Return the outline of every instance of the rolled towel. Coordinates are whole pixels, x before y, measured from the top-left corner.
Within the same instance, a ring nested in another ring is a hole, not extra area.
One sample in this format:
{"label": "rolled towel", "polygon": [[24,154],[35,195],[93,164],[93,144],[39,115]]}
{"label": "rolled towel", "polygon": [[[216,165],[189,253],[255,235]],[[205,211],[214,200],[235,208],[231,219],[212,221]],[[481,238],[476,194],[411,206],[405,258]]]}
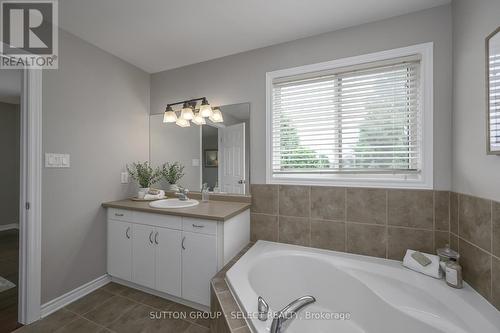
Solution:
{"label": "rolled towel", "polygon": [[159,190],[157,194],[151,194],[149,193],[144,196],[144,200],[156,200],[163,199],[165,196],[165,192],[163,190]]}
{"label": "rolled towel", "polygon": [[403,266],[404,266],[410,269],[429,276],[440,279],[442,278],[442,272],[440,268],[440,261],[439,256],[425,253],[421,253],[431,261],[431,263],[425,266],[424,266],[412,257],[413,252],[414,253],[418,251],[410,250],[408,249],[403,260]]}

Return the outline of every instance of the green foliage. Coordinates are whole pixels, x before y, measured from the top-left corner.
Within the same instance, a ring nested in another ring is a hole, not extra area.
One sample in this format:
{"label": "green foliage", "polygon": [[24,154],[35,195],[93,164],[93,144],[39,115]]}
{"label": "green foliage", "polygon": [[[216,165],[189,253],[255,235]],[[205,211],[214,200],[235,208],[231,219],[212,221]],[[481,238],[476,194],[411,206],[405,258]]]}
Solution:
{"label": "green foliage", "polygon": [[133,164],[129,167],[127,164],[127,170],[129,174],[132,179],[138,182],[139,186],[143,188],[147,188],[156,183],[161,179],[162,174],[159,168],[154,168],[147,162],[138,162]]}
{"label": "green foliage", "polygon": [[282,114],[281,119],[280,134],[282,138],[287,138],[286,141],[282,140],[280,144],[280,149],[283,151],[289,151],[293,150],[293,156],[287,156],[287,152],[282,153],[280,158],[281,168],[282,170],[305,169],[303,168],[310,169],[314,168],[319,169],[325,169],[329,168],[329,161],[327,156],[323,154],[319,154],[315,151],[307,148],[301,145],[297,129],[290,125],[288,120]]}
{"label": "green foliage", "polygon": [[178,183],[177,182],[184,176],[184,167],[181,163],[177,162],[172,163],[168,162],[164,164],[163,164],[161,172],[162,176],[168,183],[173,185]]}

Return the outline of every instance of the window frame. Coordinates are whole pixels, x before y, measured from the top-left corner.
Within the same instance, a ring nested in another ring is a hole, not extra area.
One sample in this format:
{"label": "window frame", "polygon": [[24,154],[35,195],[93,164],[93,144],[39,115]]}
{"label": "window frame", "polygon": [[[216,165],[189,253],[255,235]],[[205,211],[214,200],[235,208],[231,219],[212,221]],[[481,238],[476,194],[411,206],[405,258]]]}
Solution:
{"label": "window frame", "polygon": [[[433,42],[399,48],[308,65],[274,71],[266,73],[266,184],[297,185],[340,186],[363,187],[377,187],[423,189],[433,189],[433,105]],[[300,175],[274,175],[272,168],[272,152],[273,80],[285,77],[330,70],[405,57],[419,54],[421,59],[420,70],[420,95],[419,102],[421,106],[422,146],[422,170],[418,175],[402,174],[340,174]]]}

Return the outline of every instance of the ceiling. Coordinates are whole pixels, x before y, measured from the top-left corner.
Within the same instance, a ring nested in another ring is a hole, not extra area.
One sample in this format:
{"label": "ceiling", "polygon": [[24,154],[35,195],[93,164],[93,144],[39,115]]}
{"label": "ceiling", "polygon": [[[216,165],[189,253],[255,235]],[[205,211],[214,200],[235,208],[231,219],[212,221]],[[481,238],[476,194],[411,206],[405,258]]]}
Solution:
{"label": "ceiling", "polygon": [[59,2],[60,24],[63,29],[148,72],[153,73],[213,59],[228,55],[297,39],[425,9],[449,3],[451,0],[253,0],[249,1],[221,0],[65,0]]}
{"label": "ceiling", "polygon": [[8,103],[13,104],[20,104],[21,84],[21,70],[9,69],[0,69],[0,102]]}

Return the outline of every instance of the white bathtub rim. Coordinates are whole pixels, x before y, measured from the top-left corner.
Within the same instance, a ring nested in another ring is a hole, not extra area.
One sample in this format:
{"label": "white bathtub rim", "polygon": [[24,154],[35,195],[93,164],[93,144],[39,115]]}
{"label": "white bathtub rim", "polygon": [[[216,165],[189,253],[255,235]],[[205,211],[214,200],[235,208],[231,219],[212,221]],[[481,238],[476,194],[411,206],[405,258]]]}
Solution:
{"label": "white bathtub rim", "polygon": [[[340,259],[345,259],[344,264],[353,266],[354,262],[362,262],[370,266],[361,268],[359,267],[352,267],[362,271],[372,272],[368,268],[375,268],[394,270],[395,275],[390,278],[396,278],[403,282],[407,282],[405,276],[413,279],[417,282],[415,287],[419,288],[419,284],[425,286],[424,292],[429,292],[428,287],[436,289],[438,293],[442,293],[451,299],[446,300],[452,304],[450,307],[461,305],[465,307],[475,315],[480,317],[493,328],[497,327],[497,330],[489,330],[492,332],[500,332],[500,312],[480,294],[476,291],[468,284],[464,282],[464,288],[459,290],[448,287],[442,279],[438,279],[414,272],[403,267],[401,261],[367,256],[342,252],[307,247],[259,240],[247,253],[240,258],[226,274],[226,281],[233,296],[236,300],[242,311],[254,311],[253,307],[248,309],[244,306],[250,303],[243,300],[247,298],[255,299],[255,305],[257,301],[257,296],[250,283],[248,276],[252,262],[258,261],[258,254],[263,251],[268,256],[274,251],[273,255],[280,256],[284,251],[288,254],[296,253],[302,255],[305,253],[312,254],[323,254]],[[265,323],[254,320],[246,319],[247,323],[254,331],[258,331],[264,328]],[[246,295],[238,295],[238,289],[235,285],[235,280],[238,285],[242,284],[250,287],[244,290]],[[254,327],[255,322],[259,327]]]}

